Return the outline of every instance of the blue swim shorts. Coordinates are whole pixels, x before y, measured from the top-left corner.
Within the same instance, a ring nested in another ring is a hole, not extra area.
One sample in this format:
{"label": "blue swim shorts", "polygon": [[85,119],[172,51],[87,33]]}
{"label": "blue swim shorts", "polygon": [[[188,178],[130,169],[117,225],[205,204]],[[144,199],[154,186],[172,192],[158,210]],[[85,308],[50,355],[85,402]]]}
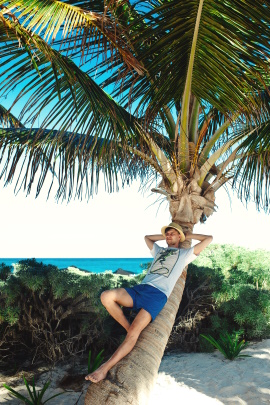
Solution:
{"label": "blue swim shorts", "polygon": [[140,284],[131,288],[127,287],[125,289],[132,298],[133,300],[133,305],[132,309],[135,310],[144,309],[149,312],[151,316],[153,321],[165,305],[167,301],[167,296],[162,292],[158,289],[150,285],[146,284]]}

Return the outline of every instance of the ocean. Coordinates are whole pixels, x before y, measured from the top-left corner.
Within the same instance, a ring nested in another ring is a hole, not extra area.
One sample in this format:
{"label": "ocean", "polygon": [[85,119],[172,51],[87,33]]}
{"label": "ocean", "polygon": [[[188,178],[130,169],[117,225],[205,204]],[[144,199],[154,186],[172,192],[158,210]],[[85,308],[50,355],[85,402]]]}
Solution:
{"label": "ocean", "polygon": [[[129,271],[135,274],[139,274],[143,271],[145,266],[153,259],[150,258],[36,258],[37,261],[47,265],[50,264],[57,266],[60,269],[66,268],[70,266],[76,267],[82,270],[86,270],[95,273],[101,273],[110,270],[113,272],[119,269]],[[0,264],[3,263],[6,265],[12,266],[19,261],[25,259],[19,258],[0,258]]]}

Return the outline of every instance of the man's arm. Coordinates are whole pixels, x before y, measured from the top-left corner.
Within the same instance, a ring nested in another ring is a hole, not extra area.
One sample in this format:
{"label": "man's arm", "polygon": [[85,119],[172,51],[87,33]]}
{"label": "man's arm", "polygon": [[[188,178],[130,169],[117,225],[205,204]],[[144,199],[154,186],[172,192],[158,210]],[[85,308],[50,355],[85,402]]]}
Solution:
{"label": "man's arm", "polygon": [[165,237],[161,234],[157,234],[159,235],[146,235],[145,238],[144,238],[147,245],[150,250],[154,249],[153,248],[154,243],[157,241],[161,240],[165,240]]}
{"label": "man's arm", "polygon": [[194,246],[194,253],[195,255],[199,255],[202,250],[203,250],[212,242],[213,238],[213,237],[209,235],[205,235],[188,233],[185,235],[186,239],[186,240],[191,239],[195,239],[200,241],[200,243],[199,243]]}

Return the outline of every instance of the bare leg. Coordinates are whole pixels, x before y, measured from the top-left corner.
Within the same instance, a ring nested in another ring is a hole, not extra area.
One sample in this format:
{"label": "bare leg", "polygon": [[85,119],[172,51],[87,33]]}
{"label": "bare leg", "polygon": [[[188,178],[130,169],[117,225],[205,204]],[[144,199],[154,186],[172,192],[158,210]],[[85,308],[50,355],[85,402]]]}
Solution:
{"label": "bare leg", "polygon": [[133,307],[133,301],[131,297],[128,293],[124,288],[115,289],[104,291],[101,295],[101,301],[104,306],[112,317],[122,326],[128,331],[130,326],[130,324],[124,314],[122,310],[121,306],[129,307]]}
{"label": "bare leg", "polygon": [[145,309],[141,309],[138,314],[135,318],[129,329],[126,337],[124,341],[115,352],[109,360],[102,365],[95,371],[84,378],[96,383],[106,378],[108,371],[117,363],[131,351],[135,345],[142,330],[150,323],[151,319],[151,315]]}

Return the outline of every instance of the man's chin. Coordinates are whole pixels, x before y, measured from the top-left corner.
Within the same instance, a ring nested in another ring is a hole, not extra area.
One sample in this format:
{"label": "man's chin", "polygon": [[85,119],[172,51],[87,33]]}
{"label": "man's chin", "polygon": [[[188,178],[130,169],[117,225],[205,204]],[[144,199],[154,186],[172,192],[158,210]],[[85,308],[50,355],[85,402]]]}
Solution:
{"label": "man's chin", "polygon": [[167,242],[168,247],[174,248],[178,247],[174,245],[174,244]]}

